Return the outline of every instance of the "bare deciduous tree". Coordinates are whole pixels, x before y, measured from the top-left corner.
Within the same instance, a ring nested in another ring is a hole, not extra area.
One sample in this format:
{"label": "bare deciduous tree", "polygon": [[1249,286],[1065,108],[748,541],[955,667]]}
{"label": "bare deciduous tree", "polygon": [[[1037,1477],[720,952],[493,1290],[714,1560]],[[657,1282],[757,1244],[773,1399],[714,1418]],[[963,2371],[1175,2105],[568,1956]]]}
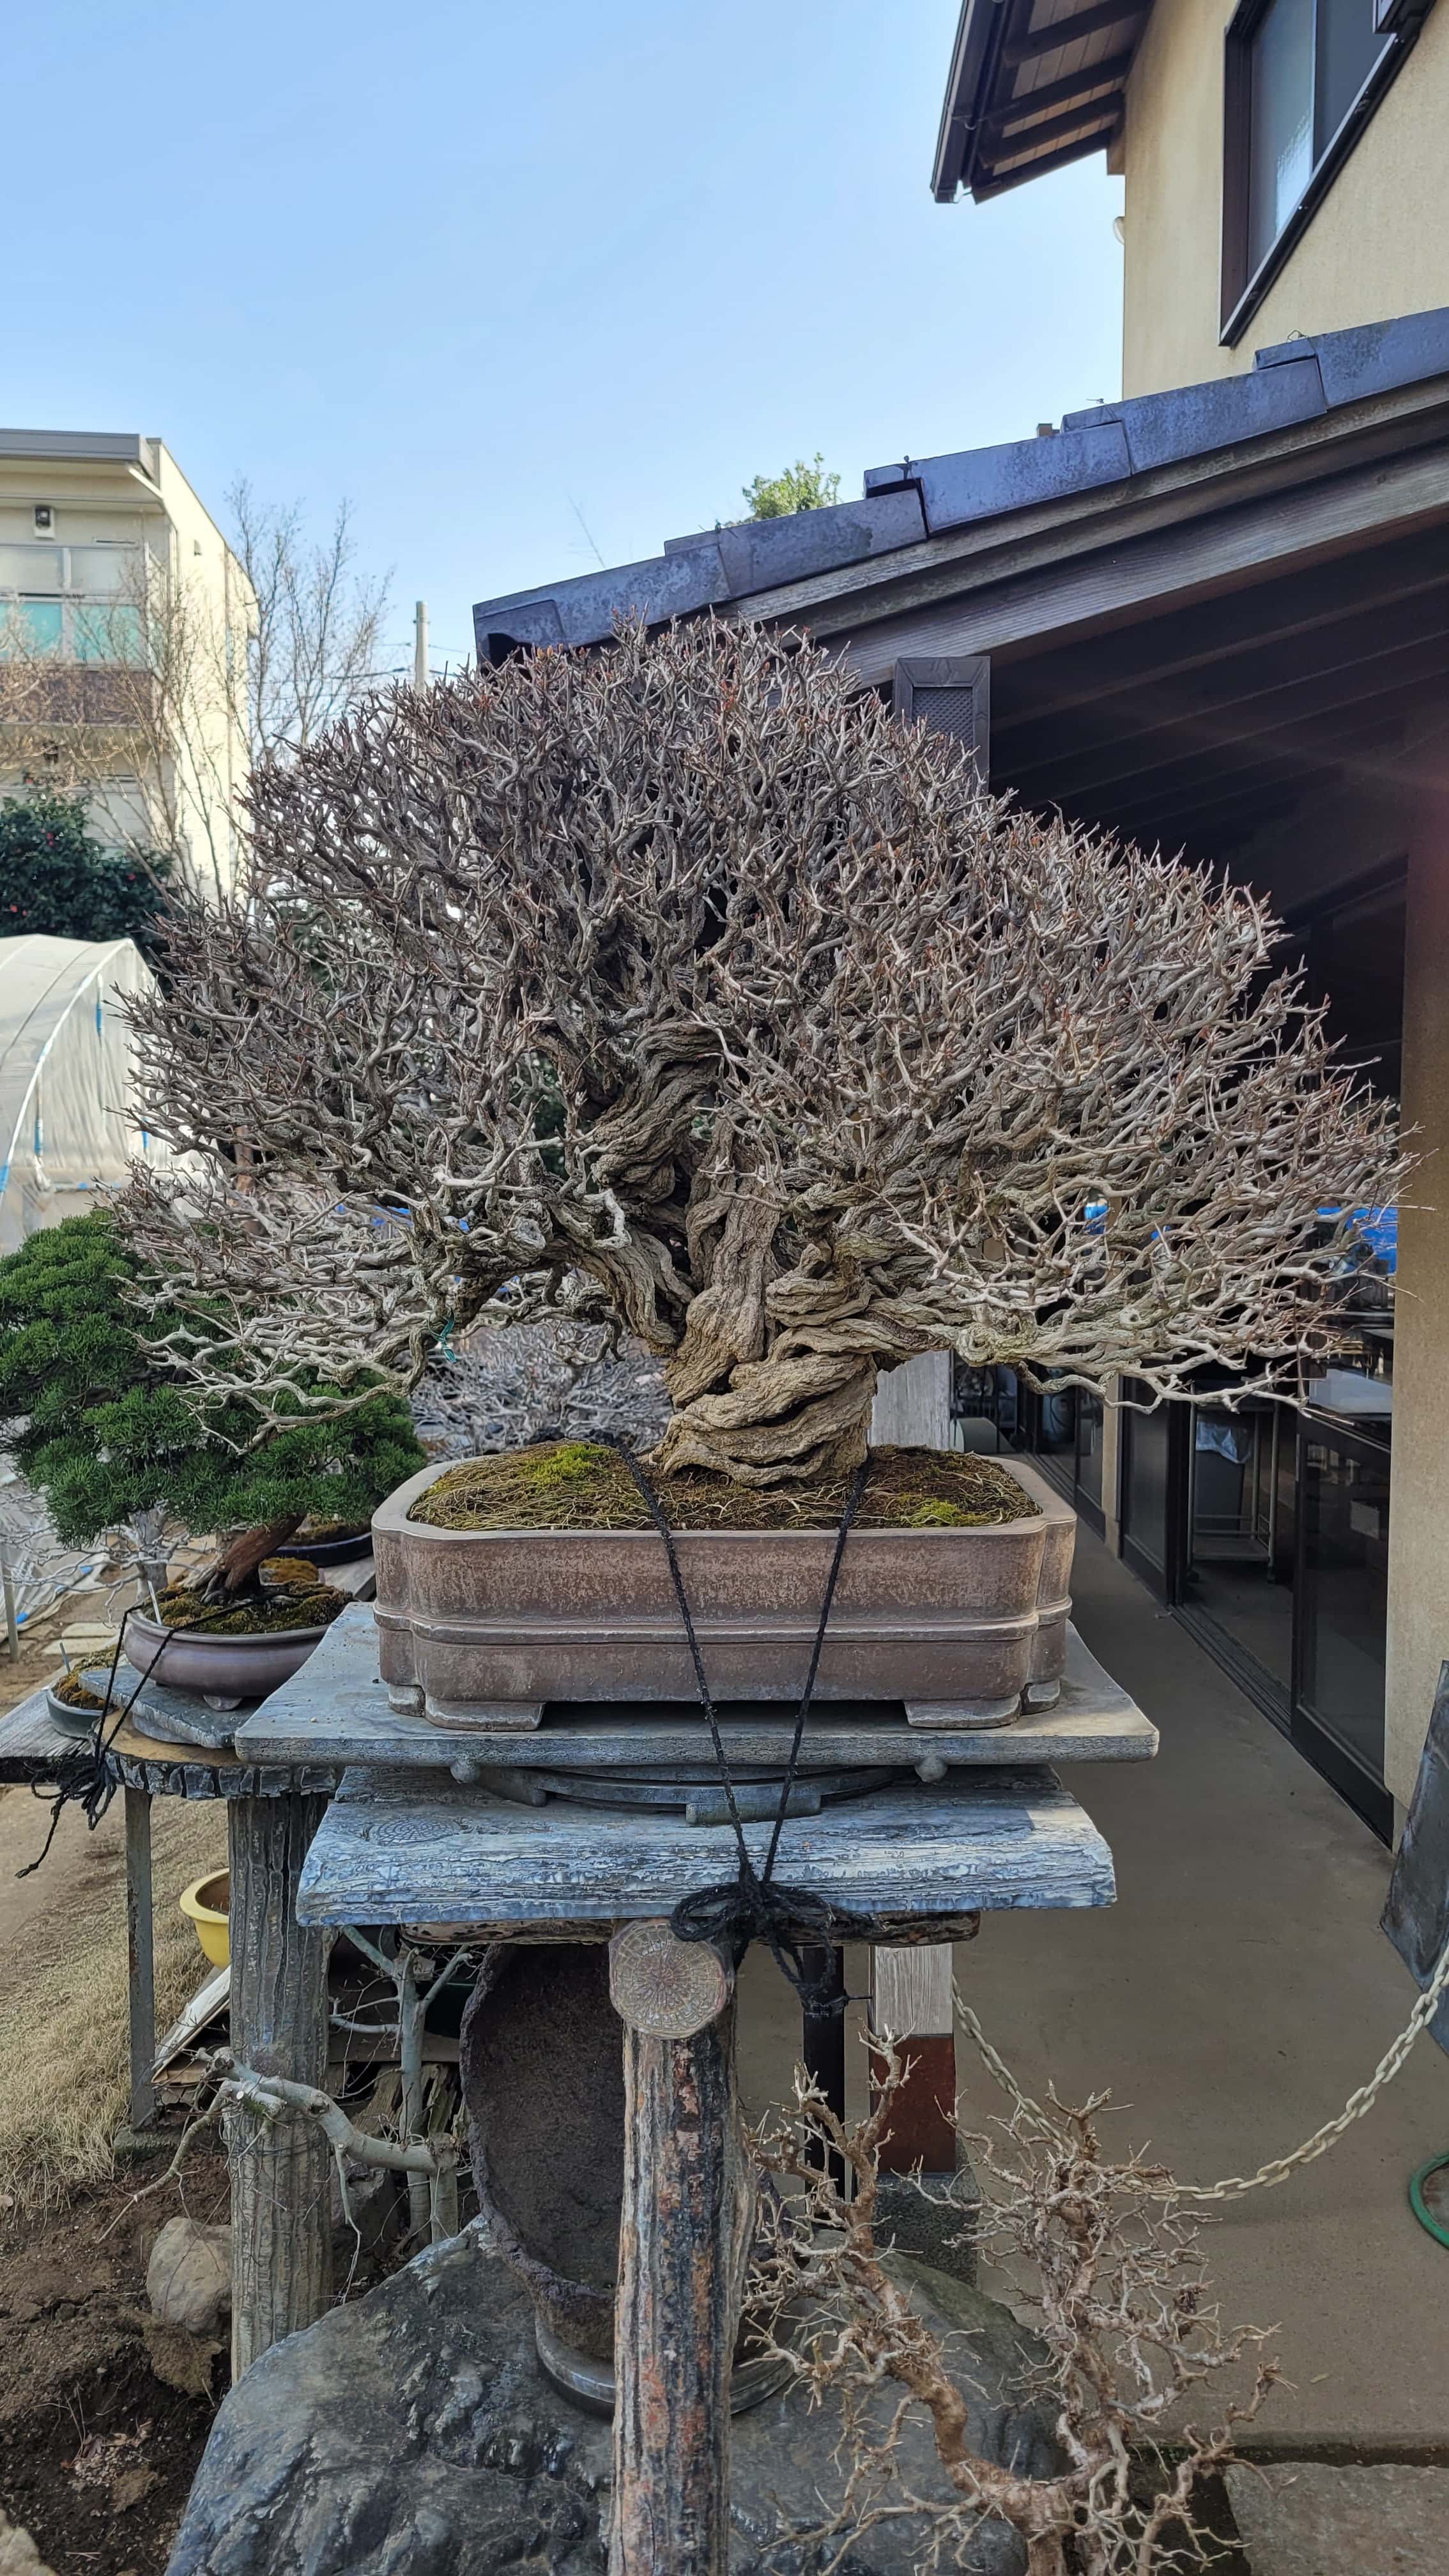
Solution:
{"label": "bare deciduous tree", "polygon": [[[795,2118],[770,2117],[750,2138],[756,2163],[786,2189],[760,2198],[763,2248],[749,2296],[756,2320],[790,2318],[783,2345],[814,2402],[830,2398],[842,2410],[845,2489],[835,2513],[804,2539],[815,2544],[823,2571],[840,2562],[855,2537],[882,2523],[908,2520],[923,2569],[959,2567],[982,2526],[1006,2523],[1026,2542],[1028,2576],[1157,2576],[1219,2554],[1193,2514],[1198,2480],[1232,2460],[1235,2430],[1255,2416],[1280,2374],[1258,2358],[1264,2330],[1225,2331],[1207,2286],[1200,2222],[1174,2200],[1171,2176],[1134,2154],[1114,2161],[1099,2136],[1106,2095],[1075,2108],[1014,2094],[1009,2117],[970,2142],[987,2198],[963,2213],[963,2225],[1012,2269],[1014,2295],[1045,2347],[1041,2369],[1012,2396],[1037,2401],[1051,2421],[1063,2464],[1057,2475],[1029,2477],[973,2451],[961,2378],[970,2374],[969,2337],[953,2357],[881,2257],[874,2232],[880,2155],[908,2063],[889,2039],[873,2049],[876,2101],[869,2119],[848,2129],[797,2072]],[[948,2496],[915,2492],[901,2464],[900,2431],[909,2408],[925,2411]],[[1222,2400],[1219,2428],[1202,2435],[1185,2418],[1193,2395],[1241,2370],[1239,2396]],[[868,2421],[869,2403],[884,2386],[900,2393],[883,2431]],[[825,2149],[850,2173],[850,2198],[832,2177]],[[1163,2446],[1181,2447],[1173,2468],[1157,2457]]]}
{"label": "bare deciduous tree", "polygon": [[294,752],[333,725],[377,678],[389,592],[388,579],[370,579],[358,573],[350,504],[342,501],[325,536],[315,544],[306,541],[299,504],[283,508],[260,501],[247,478],[240,478],[226,495],[235,546],[255,599],[255,618],[249,646],[249,714],[253,755],[258,761]]}
{"label": "bare deciduous tree", "polygon": [[[202,1178],[137,1178],[125,1222],[170,1302],[207,1301],[206,1363],[269,1412],[296,1364],[415,1377],[439,1331],[484,1314],[610,1316],[662,1360],[674,1410],[655,1460],[765,1485],[841,1472],[863,1457],[877,1370],[933,1348],[1098,1385],[1122,1370],[1179,1394],[1211,1363],[1274,1386],[1325,1343],[1324,1299],[1361,1205],[1389,1200],[1399,1171],[1388,1114],[1332,1062],[1321,1019],[1273,959],[1277,928],[1252,894],[983,793],[959,750],[856,696],[848,675],[801,641],[700,623],[587,658],[551,651],[431,689],[379,694],[252,784],[253,883],[245,899],[183,920],[173,986],[139,1011],[147,1123],[200,1162]],[[237,1138],[263,1180],[236,1176]]]}
{"label": "bare deciduous tree", "polygon": [[341,503],[326,537],[309,546],[298,509],[265,506],[243,480],[228,495],[236,536],[219,584],[182,559],[169,562],[144,545],[134,548],[114,595],[77,610],[86,659],[73,660],[20,610],[0,611],[0,715],[6,768],[99,808],[107,837],[140,864],[162,855],[199,894],[212,901],[236,877],[250,762],[287,755],[325,729],[376,680],[388,584],[358,575],[348,505]]}

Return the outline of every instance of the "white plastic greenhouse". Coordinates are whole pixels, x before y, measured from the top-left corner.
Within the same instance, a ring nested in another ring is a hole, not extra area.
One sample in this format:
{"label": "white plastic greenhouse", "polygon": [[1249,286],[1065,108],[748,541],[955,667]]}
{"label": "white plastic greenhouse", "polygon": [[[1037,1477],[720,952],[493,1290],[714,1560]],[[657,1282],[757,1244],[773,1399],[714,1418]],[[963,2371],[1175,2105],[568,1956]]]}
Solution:
{"label": "white plastic greenhouse", "polygon": [[121,1181],[133,1157],[145,1153],[169,1162],[169,1154],[137,1124],[132,1113],[128,1033],[119,1003],[151,985],[151,973],[130,938],[91,943],[33,934],[0,939],[0,1253],[14,1250],[29,1234],[85,1209],[97,1185]]}

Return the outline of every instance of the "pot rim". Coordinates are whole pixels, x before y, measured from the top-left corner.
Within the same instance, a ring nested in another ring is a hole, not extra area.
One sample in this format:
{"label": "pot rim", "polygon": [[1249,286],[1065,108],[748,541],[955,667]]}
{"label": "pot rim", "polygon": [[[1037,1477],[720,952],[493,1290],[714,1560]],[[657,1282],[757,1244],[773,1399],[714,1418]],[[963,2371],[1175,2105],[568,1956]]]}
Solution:
{"label": "pot rim", "polygon": [[[442,1475],[473,1460],[435,1461],[402,1484],[378,1506],[371,1524],[374,1536],[421,1538],[427,1543],[475,1543],[488,1541],[627,1542],[657,1548],[659,1541],[655,1529],[581,1529],[548,1525],[517,1528],[451,1529],[409,1517],[413,1503]],[[1037,1508],[1008,1520],[980,1525],[852,1528],[851,1543],[857,1550],[862,1544],[942,1542],[953,1544],[1003,1541],[1078,1519],[1073,1507],[1045,1481],[1013,1460],[1008,1469]],[[831,1527],[809,1530],[728,1530],[683,1526],[671,1531],[676,1543],[761,1547],[813,1545],[818,1551],[831,1549],[838,1532]]]}
{"label": "pot rim", "polygon": [[134,1622],[138,1631],[158,1642],[169,1640],[186,1649],[257,1650],[285,1646],[304,1641],[316,1641],[326,1636],[332,1623],[321,1626],[254,1632],[223,1633],[196,1629],[172,1629],[133,1607],[126,1614],[127,1626]]}

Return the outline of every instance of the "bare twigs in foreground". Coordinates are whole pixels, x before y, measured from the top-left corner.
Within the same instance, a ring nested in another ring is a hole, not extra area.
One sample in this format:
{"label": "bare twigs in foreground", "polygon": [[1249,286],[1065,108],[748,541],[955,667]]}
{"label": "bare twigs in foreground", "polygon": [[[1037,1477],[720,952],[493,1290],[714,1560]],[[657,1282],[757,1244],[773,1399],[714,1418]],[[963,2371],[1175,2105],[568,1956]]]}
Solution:
{"label": "bare twigs in foreground", "polygon": [[446,2242],[458,2233],[458,2175],[462,2151],[453,2140],[392,2140],[359,2130],[331,2096],[320,2089],[237,2065],[227,2050],[217,2049],[208,2060],[207,2083],[213,2088],[208,2103],[189,2121],[164,2172],[132,2195],[133,2202],[149,2196],[179,2177],[192,2146],[229,2108],[243,2107],[266,2124],[293,2117],[312,2119],[321,2127],[333,2152],[345,2221],[354,2228],[346,2169],[349,2163],[422,2178],[429,2198],[431,2242]]}
{"label": "bare twigs in foreground", "polygon": [[[972,2451],[962,2369],[883,2263],[874,2237],[879,2152],[908,2063],[889,2039],[873,2047],[877,2106],[859,2126],[845,2127],[798,2073],[794,2118],[767,2122],[751,2138],[758,2164],[784,2186],[783,2197],[761,2196],[770,2242],[750,2294],[763,2315],[805,2310],[790,2351],[813,2401],[831,2396],[842,2409],[846,2491],[834,2519],[809,2539],[847,2551],[852,2536],[881,2522],[918,2516],[923,2568],[959,2567],[974,2532],[991,2521],[1011,2526],[1026,2543],[1028,2576],[1141,2576],[1210,2559],[1214,2544],[1193,2518],[1196,2482],[1232,2459],[1235,2428],[1253,2419],[1279,2374],[1255,2357],[1262,2329],[1225,2330],[1208,2294],[1198,2221],[1162,2199],[1166,2175],[1134,2155],[1113,2162],[1102,2146],[1098,2125],[1106,2095],[1077,2108],[1014,2099],[1009,2115],[971,2145],[988,2196],[969,2221],[1022,2276],[1012,2283],[1046,2350],[1040,2372],[1019,2391],[1050,2419],[1063,2463],[1057,2474],[1032,2479]],[[900,2458],[901,2429],[911,2408],[925,2410],[951,2498],[911,2491]],[[1240,2365],[1254,2370],[1248,2393],[1221,2405],[1217,2430],[1201,2434],[1184,2417],[1194,2392]],[[885,2385],[900,2393],[884,2433],[867,2423],[866,2402]],[[854,2191],[847,2200],[817,2159],[823,2141],[844,2161]]]}
{"label": "bare twigs in foreground", "polygon": [[183,1314],[168,1355],[272,1426],[415,1383],[440,1335],[483,1318],[610,1320],[662,1363],[674,1412],[655,1459],[767,1486],[848,1471],[864,1454],[876,1373],[930,1349],[1095,1386],[1127,1371],[1157,1395],[1190,1392],[1208,1367],[1245,1371],[1244,1387],[1289,1386],[1330,1340],[1324,1301],[1352,1254],[1355,1209],[1391,1199],[1401,1169],[1389,1113],[1339,1064],[1263,903],[1239,887],[984,794],[960,747],[897,720],[801,639],[698,623],[586,657],[550,651],[417,692],[382,692],[252,781],[252,883],[218,905],[183,904],[170,931],[174,971],[136,1008],[144,1120],[186,1160],[169,1178],[139,1169],[121,1215],[156,1306]]}

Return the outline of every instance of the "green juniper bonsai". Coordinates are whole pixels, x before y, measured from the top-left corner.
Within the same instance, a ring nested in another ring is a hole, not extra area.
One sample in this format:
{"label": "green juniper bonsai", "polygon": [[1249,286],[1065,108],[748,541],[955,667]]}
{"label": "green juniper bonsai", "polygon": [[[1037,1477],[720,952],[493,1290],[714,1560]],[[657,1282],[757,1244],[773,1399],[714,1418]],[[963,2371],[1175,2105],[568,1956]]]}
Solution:
{"label": "green juniper bonsai", "polygon": [[44,1493],[58,1533],[66,1544],[87,1544],[105,1529],[130,1525],[143,1560],[158,1554],[163,1517],[173,1515],[194,1531],[243,1532],[218,1563],[218,1586],[235,1591],[307,1516],[364,1522],[383,1496],[425,1462],[405,1403],[385,1391],[335,1421],[309,1417],[280,1427],[258,1448],[251,1411],[211,1393],[204,1397],[159,1350],[172,1321],[164,1310],[144,1314],[135,1301],[135,1267],[108,1212],[98,1210],[35,1234],[0,1264],[0,1417],[20,1418],[10,1444],[22,1473]]}

